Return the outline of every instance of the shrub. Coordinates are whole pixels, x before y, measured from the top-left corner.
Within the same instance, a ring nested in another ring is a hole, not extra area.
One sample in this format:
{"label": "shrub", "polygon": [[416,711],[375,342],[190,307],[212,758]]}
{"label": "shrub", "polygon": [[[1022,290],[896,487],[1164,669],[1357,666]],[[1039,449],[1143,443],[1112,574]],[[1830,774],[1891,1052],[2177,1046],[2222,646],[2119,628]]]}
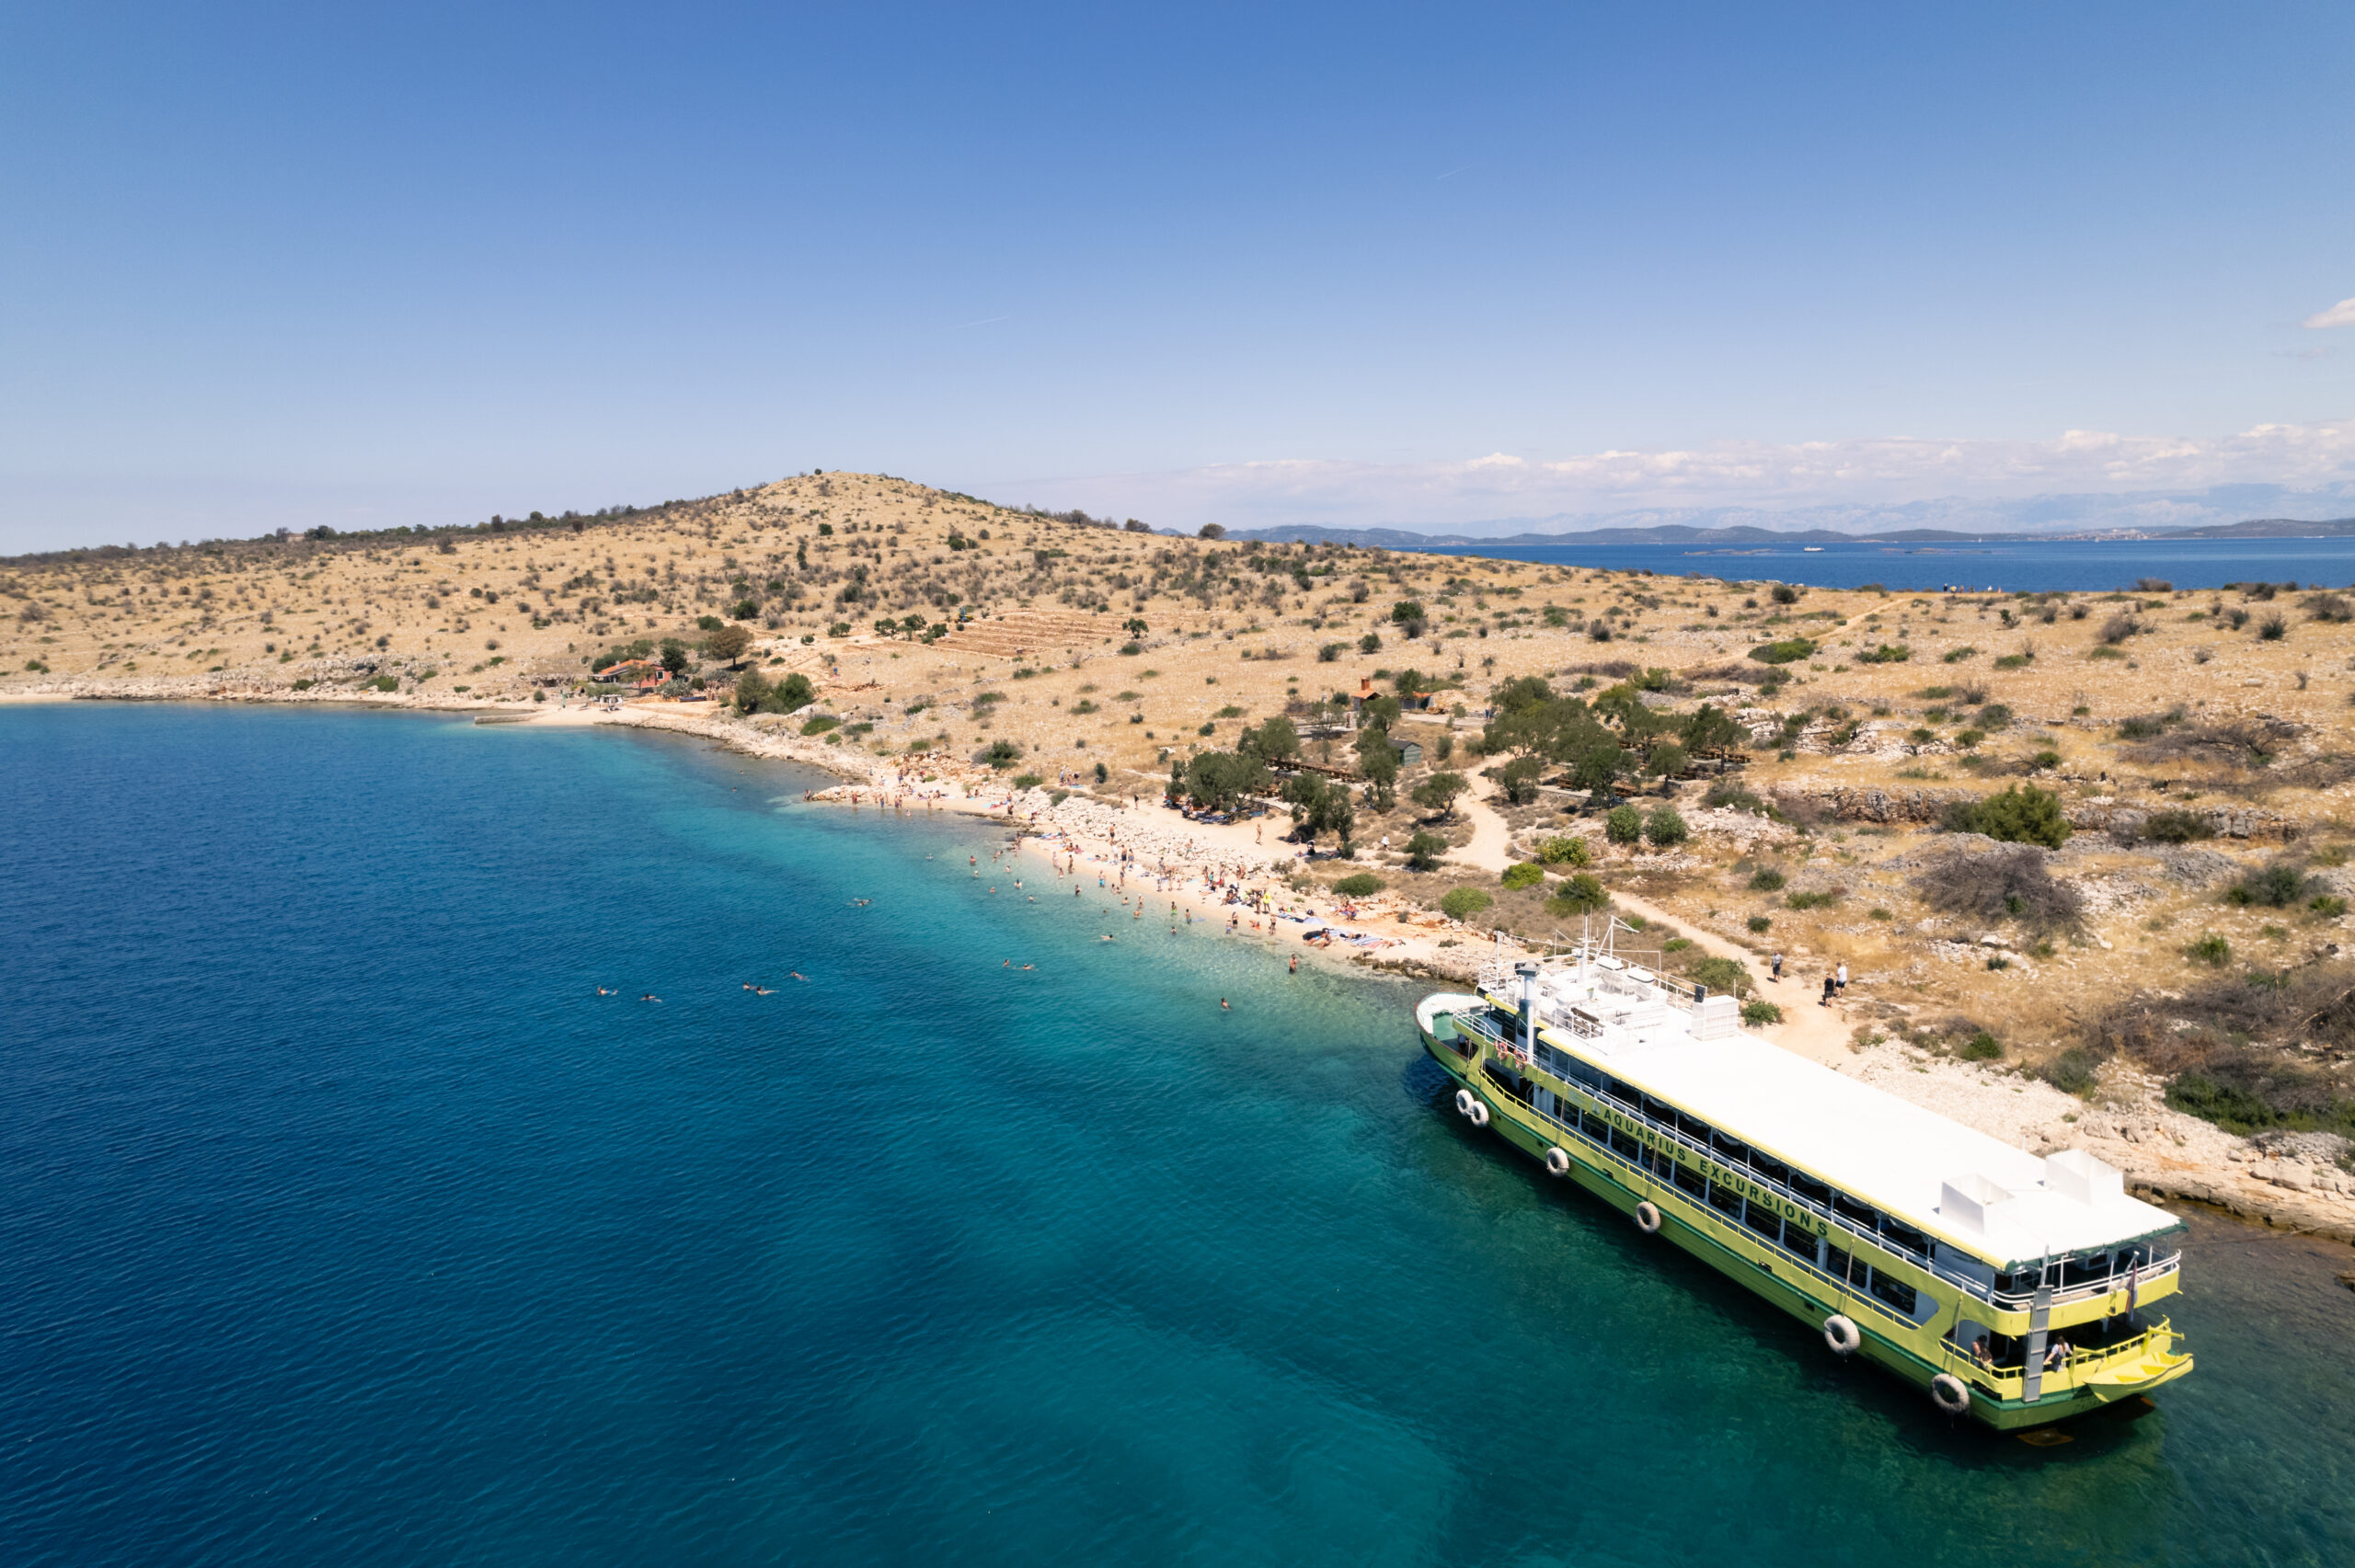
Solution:
{"label": "shrub", "polygon": [[2153,813],[2144,822],[2142,831],[2148,837],[2162,842],[2178,844],[2211,837],[2213,830],[2210,818],[2200,813],[2177,808]]}
{"label": "shrub", "polygon": [[2185,948],[2186,957],[2215,967],[2221,967],[2229,960],[2231,954],[2230,943],[2221,934],[2211,932],[2206,933]]}
{"label": "shrub", "polygon": [[1418,831],[1409,840],[1407,847],[1409,868],[1426,872],[1435,868],[1441,856],[1449,846],[1444,839],[1438,835],[1426,831]]}
{"label": "shrub", "polygon": [[1740,1016],[1744,1024],[1758,1026],[1779,1024],[1783,1020],[1782,1009],[1776,1003],[1760,999],[1742,1004]]}
{"label": "shrub", "polygon": [[1037,787],[1043,783],[1043,778],[1037,773],[1026,773],[1014,779],[1014,787],[1019,790],[1027,790]]}
{"label": "shrub", "polygon": [[1347,643],[1336,641],[1324,644],[1318,647],[1317,658],[1319,662],[1336,662],[1347,649]]}
{"label": "shrub", "polygon": [[1786,878],[1783,873],[1770,867],[1756,870],[1746,884],[1751,891],[1770,893],[1779,891],[1786,884]]}
{"label": "shrub", "polygon": [[2059,795],[2028,785],[2008,787],[2002,793],[1973,801],[1957,802],[1947,809],[1944,824],[1948,830],[1981,833],[2002,841],[2033,843],[2056,850],[2065,843],[2071,830],[2062,816]]}
{"label": "shrub", "polygon": [[310,689],[316,683],[313,679],[304,678],[293,681],[293,690],[299,692]]}
{"label": "shrub", "polygon": [[2277,862],[2249,876],[2226,892],[2227,900],[2237,905],[2260,905],[2272,908],[2286,908],[2299,901],[2307,893],[2309,879],[2301,869],[2286,863]]}
{"label": "shrub", "polygon": [[1752,915],[1745,922],[1748,930],[1753,933],[1762,934],[1771,929],[1772,921],[1769,917],[1763,915]]}
{"label": "shrub", "polygon": [[1881,664],[1909,661],[1912,650],[1909,646],[1883,644],[1872,651],[1858,656],[1857,663]]}
{"label": "shrub", "polygon": [[1641,815],[1635,807],[1624,804],[1613,808],[1605,817],[1605,830],[1610,841],[1623,845],[1636,843],[1641,835],[1642,822]]}
{"label": "shrub", "polygon": [[1001,771],[1019,760],[1022,754],[1020,748],[1011,740],[999,738],[977,759],[985,762],[994,769]]}
{"label": "shrub", "polygon": [[1602,909],[1608,901],[1607,892],[1599,879],[1591,874],[1580,872],[1568,878],[1556,897],[1549,899],[1545,906],[1548,912],[1558,917],[1589,913]]}
{"label": "shrub", "polygon": [[2082,1047],[2073,1047],[2060,1053],[2043,1065],[2039,1073],[2047,1082],[2065,1093],[2080,1096],[2087,1095],[2097,1086],[2096,1059],[2091,1053]]}
{"label": "shrub", "polygon": [[2038,931],[2074,928],[2082,918],[2082,902],[2074,890],[2051,877],[2039,851],[2022,846],[1982,853],[1958,850],[1925,867],[1915,878],[1915,888],[1927,905],[1940,911],[1990,921],[2011,917]]}
{"label": "shrub", "polygon": [[1441,899],[1441,909],[1450,919],[1461,921],[1468,919],[1491,907],[1493,900],[1485,890],[1466,886],[1455,887]]}
{"label": "shrub", "polygon": [[1941,657],[1943,662],[1948,664],[1957,664],[1976,657],[1980,651],[1971,646],[1967,645],[1949,650]]}
{"label": "shrub", "polygon": [[1573,835],[1557,835],[1544,841],[1538,852],[1539,862],[1548,865],[1566,864],[1575,867],[1583,867],[1591,863],[1591,853],[1585,838]]}
{"label": "shrub", "polygon": [[1798,910],[1804,910],[1828,907],[1837,902],[1838,895],[1828,891],[1803,891],[1790,893],[1786,899],[1786,907]]}
{"label": "shrub", "polygon": [[1656,847],[1666,848],[1686,841],[1689,836],[1689,829],[1682,816],[1670,804],[1662,803],[1650,813],[1644,824],[1644,837]]}
{"label": "shrub", "polygon": [[2165,1092],[2165,1103],[2172,1108],[2213,1123],[2228,1132],[2242,1136],[2275,1124],[2281,1117],[2261,1095],[2198,1072],[2185,1072],[2169,1083]]}
{"label": "shrub", "polygon": [[1696,960],[1687,967],[1687,975],[1696,983],[1706,986],[1711,991],[1741,994],[1752,989],[1749,971],[1739,961],[1726,957],[1711,956]]}
{"label": "shrub", "polygon": [[1983,1029],[1972,1036],[1958,1053],[1964,1060],[1978,1061],[1999,1059],[2004,1054],[2003,1047],[1994,1036]]}
{"label": "shrub", "polygon": [[1378,634],[1368,632],[1359,639],[1357,646],[1361,654],[1370,655],[1379,650],[1382,645]]}
{"label": "shrub", "polygon": [[1360,872],[1342,878],[1334,884],[1334,891],[1345,897],[1357,898],[1371,896],[1382,890],[1384,886],[1383,880],[1370,873]]}
{"label": "shrub", "polygon": [[1757,815],[1770,815],[1770,808],[1763,799],[1743,785],[1729,778],[1721,778],[1713,784],[1703,798],[1703,807],[1710,808],[1729,808],[1746,811]]}
{"label": "shrub", "polygon": [[801,727],[800,733],[807,738],[822,734],[836,727],[841,724],[841,720],[833,715],[821,714],[812,717]]}
{"label": "shrub", "polygon": [[1544,871],[1538,864],[1532,863],[1519,863],[1507,867],[1501,875],[1501,885],[1509,889],[1516,890],[1542,884],[1545,879]]}
{"label": "shrub", "polygon": [[2308,910],[2322,919],[2337,919],[2346,914],[2349,906],[2347,898],[2330,895],[2318,895],[2310,900],[2307,906]]}
{"label": "shrub", "polygon": [[1752,660],[1771,665],[1781,665],[1802,661],[1811,657],[1817,650],[1817,643],[1806,638],[1794,638],[1763,644],[1749,650],[1748,657]]}
{"label": "shrub", "polygon": [[2063,760],[2062,754],[2056,750],[2047,749],[2037,751],[2029,760],[2031,767],[2039,771],[2048,771],[2059,767]]}
{"label": "shrub", "polygon": [[2285,639],[2289,628],[2285,620],[2279,612],[2269,616],[2259,625],[2259,637],[2268,642]]}
{"label": "shrub", "polygon": [[1777,583],[1770,591],[1770,598],[1775,604],[1787,606],[1796,603],[1799,597],[1799,589],[1793,585]]}

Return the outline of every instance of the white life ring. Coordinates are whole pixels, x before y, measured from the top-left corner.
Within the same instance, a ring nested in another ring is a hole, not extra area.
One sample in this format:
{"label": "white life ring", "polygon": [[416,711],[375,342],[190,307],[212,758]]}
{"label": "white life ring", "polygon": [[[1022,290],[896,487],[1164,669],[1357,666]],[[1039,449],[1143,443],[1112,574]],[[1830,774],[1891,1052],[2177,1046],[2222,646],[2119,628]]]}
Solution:
{"label": "white life ring", "polygon": [[1934,1378],[1930,1386],[1933,1401],[1941,1411],[1950,1415],[1967,1414],[1970,1407],[1970,1398],[1966,1385],[1952,1374],[1941,1372]]}
{"label": "white life ring", "polygon": [[1835,1354],[1844,1356],[1855,1353],[1861,1345],[1861,1332],[1854,1321],[1844,1315],[1833,1314],[1826,1319],[1823,1327],[1823,1336],[1826,1344]]}
{"label": "white life ring", "polygon": [[1656,1233],[1660,1230],[1662,1221],[1660,1210],[1648,1200],[1638,1203],[1634,1212],[1635,1220],[1640,1230],[1647,1234]]}
{"label": "white life ring", "polygon": [[1475,1127],[1484,1127],[1489,1123],[1490,1114],[1488,1106],[1482,1101],[1475,1097],[1467,1116]]}
{"label": "white life ring", "polygon": [[1568,1174],[1570,1167],[1570,1160],[1566,1150],[1558,1147],[1553,1147],[1548,1150],[1545,1157],[1545,1162],[1549,1173],[1557,1177]]}
{"label": "white life ring", "polygon": [[1455,1094],[1453,1102],[1456,1109],[1460,1115],[1469,1117],[1472,1113],[1472,1107],[1476,1101],[1469,1090],[1460,1088]]}

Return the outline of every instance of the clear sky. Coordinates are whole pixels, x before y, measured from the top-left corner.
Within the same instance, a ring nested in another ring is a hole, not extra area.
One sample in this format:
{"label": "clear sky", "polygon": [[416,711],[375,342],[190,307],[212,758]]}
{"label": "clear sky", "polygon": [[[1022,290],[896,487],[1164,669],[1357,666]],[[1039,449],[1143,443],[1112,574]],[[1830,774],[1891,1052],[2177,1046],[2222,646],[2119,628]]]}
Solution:
{"label": "clear sky", "polygon": [[[698,494],[812,467],[879,469],[1017,502],[1116,509],[1189,527],[1223,509],[1368,521],[1674,502],[1756,503],[2247,482],[2328,489],[2355,471],[2355,7],[2345,5],[1891,6],[22,6],[0,23],[0,548],[256,532],[281,524],[430,522]],[[1803,442],[1835,455],[1790,478]]]}

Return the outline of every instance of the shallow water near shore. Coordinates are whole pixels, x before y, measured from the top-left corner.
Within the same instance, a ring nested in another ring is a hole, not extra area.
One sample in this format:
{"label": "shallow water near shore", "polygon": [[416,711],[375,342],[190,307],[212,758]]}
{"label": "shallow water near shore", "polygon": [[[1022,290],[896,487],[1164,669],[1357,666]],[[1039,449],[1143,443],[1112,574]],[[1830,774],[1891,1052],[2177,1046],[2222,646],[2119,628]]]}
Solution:
{"label": "shallow water near shore", "polygon": [[1189,1562],[2320,1564],[2355,1562],[2355,1297],[2332,1280],[2355,1253],[2200,1214],[2177,1318],[2201,1366],[2141,1415],[2081,1422],[2049,1448],[1950,1425],[1918,1391],[1830,1356],[1813,1335],[1447,1115],[1405,1013],[1415,989],[1305,967],[1206,924],[1171,933],[1024,860],[992,866],[1004,830],[973,820],[802,806],[810,775],[645,734],[480,727],[434,715],[87,704],[0,711],[0,915],[13,939],[0,1042],[0,1562]]}

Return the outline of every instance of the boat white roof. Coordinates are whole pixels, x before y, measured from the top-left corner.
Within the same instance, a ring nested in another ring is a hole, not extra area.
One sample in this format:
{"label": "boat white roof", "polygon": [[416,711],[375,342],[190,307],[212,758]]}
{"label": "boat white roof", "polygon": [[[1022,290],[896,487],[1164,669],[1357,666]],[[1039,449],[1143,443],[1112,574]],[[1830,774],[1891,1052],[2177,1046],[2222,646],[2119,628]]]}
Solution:
{"label": "boat white roof", "polygon": [[[2177,1227],[2175,1216],[2125,1194],[2120,1172],[2080,1150],[2041,1158],[1735,1028],[1701,1029],[1718,1037],[1695,1038],[1695,1011],[1650,988],[1626,985],[1615,994],[1594,989],[1602,974],[1578,967],[1540,975],[1539,1036],[1739,1139],[1975,1255],[2001,1265],[2092,1251]],[[1599,1036],[1576,1036],[1567,1027],[1568,1005],[1582,1006],[1603,1019]],[[1517,981],[1489,993],[1499,1005],[1513,1009]]]}

